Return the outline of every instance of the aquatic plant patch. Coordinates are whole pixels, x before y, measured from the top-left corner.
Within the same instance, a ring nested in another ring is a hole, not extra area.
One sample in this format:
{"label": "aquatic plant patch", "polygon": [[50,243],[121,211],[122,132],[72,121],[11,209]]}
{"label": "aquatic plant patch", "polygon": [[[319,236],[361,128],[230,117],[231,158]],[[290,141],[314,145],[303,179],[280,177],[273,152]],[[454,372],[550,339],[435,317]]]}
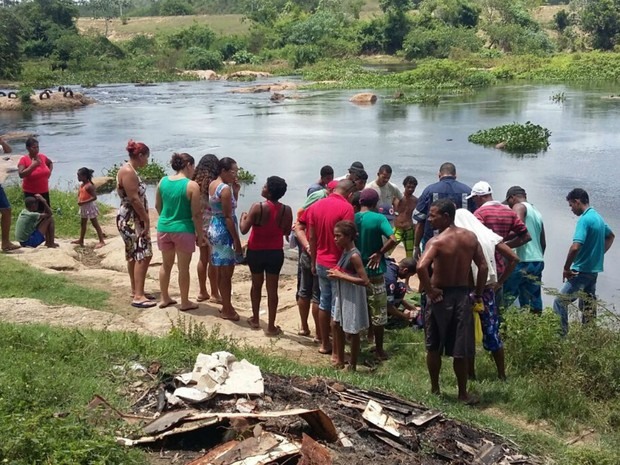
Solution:
{"label": "aquatic plant patch", "polygon": [[[155,183],[157,182],[166,175],[166,170],[164,166],[155,160],[153,160],[143,167],[137,168],[137,171],[143,181],[147,183]],[[115,179],[122,164],[115,164],[110,168],[102,170],[104,175]]]}
{"label": "aquatic plant patch", "polygon": [[256,175],[248,171],[241,167],[239,167],[238,174],[238,181],[242,184],[255,184],[255,181]]}
{"label": "aquatic plant patch", "polygon": [[524,124],[514,123],[479,131],[473,134],[468,137],[469,142],[486,146],[493,146],[514,153],[537,153],[545,150],[550,146],[549,139],[551,132],[540,125],[536,125],[528,121]]}

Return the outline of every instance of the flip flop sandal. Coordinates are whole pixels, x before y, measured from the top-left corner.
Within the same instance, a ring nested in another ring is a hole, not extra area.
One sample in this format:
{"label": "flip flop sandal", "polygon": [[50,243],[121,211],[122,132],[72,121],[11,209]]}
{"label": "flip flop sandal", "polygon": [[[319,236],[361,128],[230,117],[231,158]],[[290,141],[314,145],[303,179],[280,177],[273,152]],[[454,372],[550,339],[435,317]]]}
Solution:
{"label": "flip flop sandal", "polygon": [[136,302],[132,302],[130,306],[141,309],[146,309],[155,307],[157,305],[155,302],[148,300],[150,301]]}

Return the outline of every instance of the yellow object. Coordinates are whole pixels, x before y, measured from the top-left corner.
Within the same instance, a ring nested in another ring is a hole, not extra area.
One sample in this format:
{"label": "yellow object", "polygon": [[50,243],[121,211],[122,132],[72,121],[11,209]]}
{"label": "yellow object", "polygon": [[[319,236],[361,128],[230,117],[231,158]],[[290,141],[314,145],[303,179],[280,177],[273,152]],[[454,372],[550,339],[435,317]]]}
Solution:
{"label": "yellow object", "polygon": [[474,320],[475,338],[475,343],[479,345],[482,344],[483,336],[482,328],[481,323],[480,317],[478,312],[474,311],[473,316]]}
{"label": "yellow object", "polygon": [[482,313],[484,310],[484,306],[483,302],[475,302],[472,309],[474,313]]}

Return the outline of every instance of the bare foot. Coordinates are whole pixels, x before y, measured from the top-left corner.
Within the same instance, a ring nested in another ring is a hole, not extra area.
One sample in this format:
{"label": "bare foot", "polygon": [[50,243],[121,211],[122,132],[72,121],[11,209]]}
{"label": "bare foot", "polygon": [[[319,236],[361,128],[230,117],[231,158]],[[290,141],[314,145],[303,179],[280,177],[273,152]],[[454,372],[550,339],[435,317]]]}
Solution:
{"label": "bare foot", "polygon": [[319,348],[318,352],[323,355],[331,355],[332,353],[332,348],[330,347],[328,348],[322,347],[320,348]]}
{"label": "bare foot", "polygon": [[214,303],[220,305],[222,304],[222,300],[220,296],[218,296],[212,295],[209,300]]}
{"label": "bare foot", "polygon": [[269,337],[274,337],[281,336],[283,333],[282,329],[278,326],[273,327],[275,328],[265,330],[265,335]]}
{"label": "bare foot", "polygon": [[105,242],[100,242],[96,244],[94,248],[97,249],[99,249],[105,246],[106,245]]}
{"label": "bare foot", "polygon": [[4,244],[3,244],[1,248],[3,252],[8,252],[16,250],[20,248],[21,248],[21,246],[17,244],[15,244],[8,242],[10,243]]}
{"label": "bare foot", "polygon": [[59,246],[59,244],[57,243],[53,243],[49,245],[46,244],[46,247],[51,248],[58,248]]}
{"label": "bare foot", "polygon": [[163,301],[159,304],[159,308],[166,308],[170,306],[178,304],[177,303],[177,301],[172,299],[167,301]]}
{"label": "bare foot", "polygon": [[204,294],[203,293],[199,293],[197,296],[196,300],[199,302],[201,302],[209,300],[211,297],[208,293]]}
{"label": "bare foot", "polygon": [[180,311],[187,311],[194,310],[199,308],[199,305],[193,302],[189,301],[188,304],[179,308]]}
{"label": "bare foot", "polygon": [[252,316],[252,317],[247,318],[247,320],[246,320],[251,329],[256,330],[260,329],[260,323],[259,319]]}
{"label": "bare foot", "polygon": [[389,359],[389,355],[384,351],[383,350],[381,351],[375,350],[375,357],[376,359],[381,361],[385,361]]}
{"label": "bare foot", "polygon": [[340,362],[333,362],[332,365],[334,369],[336,369],[341,370],[345,368],[345,364]]}
{"label": "bare foot", "polygon": [[78,239],[78,240],[71,241],[71,244],[75,244],[83,247],[84,245],[83,241]]}
{"label": "bare foot", "polygon": [[459,396],[458,400],[466,405],[472,406],[475,405],[479,404],[480,400],[477,396],[468,393],[465,397],[461,397]]}
{"label": "bare foot", "polygon": [[302,336],[308,337],[312,334],[311,333],[310,329],[302,329],[297,332],[297,335]]}
{"label": "bare foot", "polygon": [[225,312],[220,313],[220,316],[222,319],[234,321],[239,321],[240,319],[240,317],[237,312],[233,310],[233,312],[231,313],[223,313]]}

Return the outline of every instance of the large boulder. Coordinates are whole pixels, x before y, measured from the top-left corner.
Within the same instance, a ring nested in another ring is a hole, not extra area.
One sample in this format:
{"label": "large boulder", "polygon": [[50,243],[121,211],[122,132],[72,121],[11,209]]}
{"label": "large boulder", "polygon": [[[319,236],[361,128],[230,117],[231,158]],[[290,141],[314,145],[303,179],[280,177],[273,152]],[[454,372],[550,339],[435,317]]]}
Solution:
{"label": "large boulder", "polygon": [[181,74],[188,75],[197,77],[201,80],[207,80],[211,81],[220,79],[220,77],[215,71],[211,70],[186,70]]}
{"label": "large boulder", "polygon": [[376,94],[370,93],[359,93],[350,98],[350,102],[360,104],[372,104],[376,103],[377,99],[377,98]]}
{"label": "large boulder", "polygon": [[223,79],[232,80],[242,78],[258,78],[269,77],[273,75],[267,72],[257,71],[246,70],[242,70],[228,74],[223,76]]}

